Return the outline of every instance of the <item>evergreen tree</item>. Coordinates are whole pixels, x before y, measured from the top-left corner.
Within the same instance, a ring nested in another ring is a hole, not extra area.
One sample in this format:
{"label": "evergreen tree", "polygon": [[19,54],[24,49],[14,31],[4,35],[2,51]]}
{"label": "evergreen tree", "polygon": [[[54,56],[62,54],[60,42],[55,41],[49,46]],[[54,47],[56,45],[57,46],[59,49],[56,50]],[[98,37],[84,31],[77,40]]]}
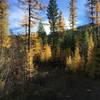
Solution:
{"label": "evergreen tree", "polygon": [[72,65],[72,59],[71,52],[70,48],[66,48],[66,64],[69,68],[71,71]]}
{"label": "evergreen tree", "polygon": [[76,4],[77,0],[70,0],[70,19],[69,17],[70,24],[70,26],[73,30],[76,26],[76,17],[77,17]]}
{"label": "evergreen tree", "polygon": [[89,17],[89,21],[91,25],[95,24],[95,15],[96,13],[95,8],[96,0],[87,0],[88,10]]}
{"label": "evergreen tree", "polygon": [[84,70],[85,71],[86,70],[86,66],[88,59],[87,60],[88,54],[87,56],[88,45],[88,41],[89,35],[87,29],[85,33],[84,31],[81,38],[81,51],[82,57],[82,61],[84,61],[83,71]]}
{"label": "evergreen tree", "polygon": [[79,45],[79,41],[77,40],[76,44],[75,53],[73,59],[73,65],[74,69],[73,70],[75,71],[79,70],[81,60],[80,51]]}
{"label": "evergreen tree", "polygon": [[99,39],[100,35],[100,0],[97,0],[96,5],[96,16],[95,20],[96,18],[97,31],[96,36],[97,34],[97,39]]}
{"label": "evergreen tree", "polygon": [[88,41],[88,49],[87,53],[88,57],[88,62],[91,58],[91,57],[94,47],[94,43],[92,34],[90,34]]}
{"label": "evergreen tree", "polygon": [[94,43],[92,34],[90,34],[88,42],[88,46],[87,57],[88,62],[87,63],[86,71],[87,73],[91,71],[89,70],[92,70],[93,66],[93,64],[91,68],[91,62],[93,62],[94,52]]}
{"label": "evergreen tree", "polygon": [[47,40],[46,33],[43,26],[42,22],[40,22],[39,25],[38,30],[38,34],[41,40],[43,46],[46,44]]}
{"label": "evergreen tree", "polygon": [[98,40],[96,44],[95,43],[94,48],[91,49],[91,56],[90,54],[91,60],[90,58],[87,64],[87,66],[88,70],[87,68],[88,75],[92,77],[93,78],[98,78],[99,77],[100,79],[100,40]]}
{"label": "evergreen tree", "polygon": [[56,0],[50,0],[49,3],[47,10],[47,14],[49,21],[50,25],[51,37],[52,41],[51,39],[53,46],[55,46],[58,38],[56,37],[58,37],[57,34],[58,36],[57,31],[58,29],[57,28],[58,14],[58,10]]}
{"label": "evergreen tree", "polygon": [[59,17],[58,24],[58,28],[59,36],[63,36],[64,32],[65,28],[64,30],[65,23],[64,25],[64,18],[62,12],[60,12]]}

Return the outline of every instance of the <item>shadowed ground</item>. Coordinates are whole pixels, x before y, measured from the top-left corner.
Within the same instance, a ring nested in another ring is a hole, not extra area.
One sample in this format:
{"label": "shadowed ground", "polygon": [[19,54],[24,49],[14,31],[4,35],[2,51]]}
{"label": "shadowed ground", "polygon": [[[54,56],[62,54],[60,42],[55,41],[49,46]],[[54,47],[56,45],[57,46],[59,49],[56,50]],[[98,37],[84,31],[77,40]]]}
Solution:
{"label": "shadowed ground", "polygon": [[[61,65],[56,63],[52,64],[52,68],[50,64],[46,63],[41,65],[41,68],[38,69],[39,73],[39,74],[34,77],[31,81],[26,82],[24,92],[22,95],[19,91],[18,95],[16,91],[13,95],[9,96],[10,99],[5,99],[7,100],[99,100],[100,98],[100,81],[99,79],[97,80],[92,79],[79,74],[73,74],[63,71],[63,69],[62,68],[58,68],[58,66],[62,66]],[[55,67],[56,65],[57,67]],[[12,99],[11,98],[12,96]]]}

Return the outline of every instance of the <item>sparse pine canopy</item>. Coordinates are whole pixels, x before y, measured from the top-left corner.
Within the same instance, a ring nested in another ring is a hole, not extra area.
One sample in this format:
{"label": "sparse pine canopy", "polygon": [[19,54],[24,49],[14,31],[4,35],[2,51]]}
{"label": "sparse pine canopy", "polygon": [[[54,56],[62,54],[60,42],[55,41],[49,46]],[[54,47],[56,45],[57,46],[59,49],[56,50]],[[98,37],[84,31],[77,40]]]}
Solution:
{"label": "sparse pine canopy", "polygon": [[88,9],[89,19],[90,24],[95,24],[95,13],[96,15],[95,8],[96,0],[87,0]]}
{"label": "sparse pine canopy", "polygon": [[30,48],[30,44],[31,46],[30,41],[31,41],[30,39],[31,31],[31,26],[33,21],[34,23],[34,20],[39,20],[42,18],[38,15],[37,11],[43,10],[45,7],[39,0],[18,0],[19,2],[20,7],[26,11],[27,11],[28,19],[28,51]]}

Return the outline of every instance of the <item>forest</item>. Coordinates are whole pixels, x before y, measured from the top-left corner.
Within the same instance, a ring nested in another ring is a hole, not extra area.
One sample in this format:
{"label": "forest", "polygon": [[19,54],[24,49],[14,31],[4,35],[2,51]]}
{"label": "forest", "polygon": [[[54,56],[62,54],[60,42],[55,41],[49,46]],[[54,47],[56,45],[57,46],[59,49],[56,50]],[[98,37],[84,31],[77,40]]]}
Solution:
{"label": "forest", "polygon": [[[81,4],[78,8],[80,0],[4,0],[0,0],[0,100],[99,100],[100,98],[100,39],[100,0],[85,0],[86,4],[82,5],[87,9],[83,11],[86,13],[85,19],[87,17],[87,24],[77,25],[80,19],[84,21],[83,17],[79,18],[79,12],[81,8]],[[18,32],[13,28],[16,19],[12,22],[8,20],[11,15],[10,9],[16,13],[16,17],[18,13],[17,10],[11,9],[11,5],[18,7],[24,14],[21,19],[19,25],[22,31]],[[66,3],[66,7],[64,5],[63,10],[66,9],[66,13],[65,11],[60,10],[59,6],[60,2]],[[48,31],[45,26],[49,27],[50,31],[48,35],[46,31]],[[69,14],[68,17],[64,16],[64,13]],[[37,27],[37,31],[33,31],[35,26]],[[70,22],[66,24],[66,19]],[[16,1],[16,4],[11,3],[14,1]],[[43,21],[44,20],[48,20],[48,23]],[[41,15],[46,15],[45,18]],[[10,26],[11,22],[12,24],[11,29]]]}

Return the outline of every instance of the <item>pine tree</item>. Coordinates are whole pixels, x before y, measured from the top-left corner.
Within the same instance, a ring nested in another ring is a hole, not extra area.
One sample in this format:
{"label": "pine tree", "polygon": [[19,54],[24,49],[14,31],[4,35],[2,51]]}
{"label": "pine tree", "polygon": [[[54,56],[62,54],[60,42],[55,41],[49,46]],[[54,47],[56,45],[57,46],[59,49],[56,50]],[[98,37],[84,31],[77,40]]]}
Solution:
{"label": "pine tree", "polygon": [[79,69],[81,61],[80,50],[79,45],[79,41],[77,40],[76,44],[75,53],[73,59],[73,68],[74,66],[73,70],[76,71],[80,69],[80,67]]}
{"label": "pine tree", "polygon": [[94,47],[94,43],[92,34],[90,34],[88,41],[88,49],[87,53],[88,57],[88,62],[91,58],[91,57]]}
{"label": "pine tree", "polygon": [[100,1],[98,0],[88,0],[87,2],[89,14],[90,22],[91,24],[95,24],[99,25],[100,23],[99,21],[100,17],[99,18],[100,6],[99,8],[100,4]]}
{"label": "pine tree", "polygon": [[90,34],[88,42],[88,46],[87,55],[87,59],[88,61],[86,66],[86,70],[87,74],[89,71],[90,73],[93,67],[93,64],[91,68],[91,62],[93,62],[94,52],[94,43],[92,34]]}
{"label": "pine tree", "polygon": [[[96,33],[96,35],[95,33],[97,40],[98,38],[98,36],[100,36],[99,32],[100,33],[99,27],[100,25],[100,13],[99,15],[100,11],[100,1],[98,0],[87,0],[88,9],[89,17],[89,21],[93,28],[93,33],[97,32]],[[94,25],[97,27],[95,31],[94,26]]]}
{"label": "pine tree", "polygon": [[56,56],[57,47],[58,39],[58,35],[57,31],[58,29],[57,25],[58,19],[58,10],[56,0],[50,0],[49,3],[47,10],[47,15],[49,20],[50,26],[51,35],[51,39],[52,45],[51,43],[52,49],[52,55],[54,59]]}
{"label": "pine tree", "polygon": [[69,15],[70,19],[69,17],[70,25],[70,26],[73,30],[76,26],[76,19],[77,15],[76,6],[76,2],[78,1],[74,0],[70,0],[70,17]]}
{"label": "pine tree", "polygon": [[82,57],[82,61],[84,61],[83,68],[82,68],[85,72],[86,68],[86,66],[88,59],[87,61],[87,56],[88,44],[87,46],[88,42],[88,39],[89,35],[87,29],[85,33],[84,31],[81,38],[81,51]]}
{"label": "pine tree", "polygon": [[58,24],[58,28],[59,36],[63,36],[64,32],[65,28],[64,30],[65,23],[64,25],[64,18],[62,12],[60,12],[59,17]]}
{"label": "pine tree", "polygon": [[57,28],[58,14],[58,10],[56,0],[50,0],[49,3],[47,10],[47,15],[49,20],[51,32],[51,33],[55,34],[53,33],[57,32]]}
{"label": "pine tree", "polygon": [[95,24],[95,14],[96,14],[95,10],[95,6],[96,0],[87,0],[88,10],[90,22],[90,24],[93,24],[91,25]]}
{"label": "pine tree", "polygon": [[45,32],[42,22],[40,21],[38,29],[38,34],[41,40],[43,46],[46,44],[47,40],[46,32]]}
{"label": "pine tree", "polygon": [[100,77],[100,51],[99,53],[100,49],[100,40],[98,40],[96,44],[95,44],[93,49],[91,53],[91,58],[87,65],[88,69],[87,71],[89,76],[93,78],[97,78]]}

